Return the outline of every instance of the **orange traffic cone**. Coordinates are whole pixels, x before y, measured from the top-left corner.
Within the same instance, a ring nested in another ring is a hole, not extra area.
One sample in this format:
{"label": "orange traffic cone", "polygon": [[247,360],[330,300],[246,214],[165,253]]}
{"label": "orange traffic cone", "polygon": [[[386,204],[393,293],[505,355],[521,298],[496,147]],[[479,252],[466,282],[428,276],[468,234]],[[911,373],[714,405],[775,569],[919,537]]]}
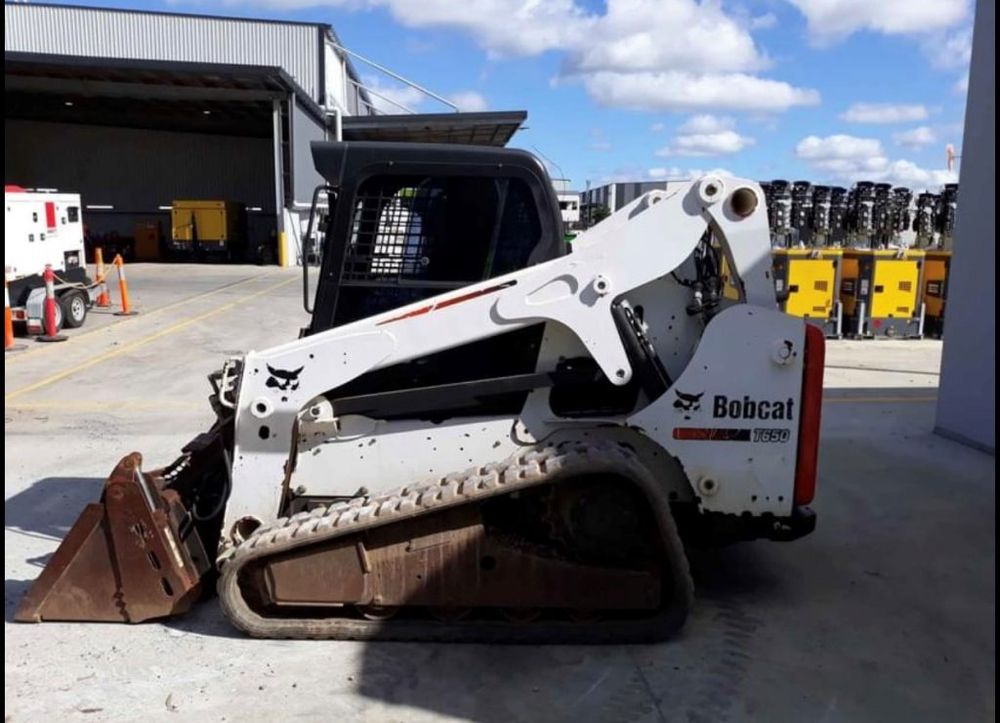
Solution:
{"label": "orange traffic cone", "polygon": [[7,272],[5,268],[5,318],[4,322],[5,326],[5,351],[17,351],[25,348],[25,346],[16,344],[14,335],[12,314],[8,284]]}
{"label": "orange traffic cone", "polygon": [[43,275],[43,279],[45,286],[45,296],[43,310],[44,333],[36,338],[37,341],[46,342],[59,342],[67,340],[67,336],[59,334],[56,318],[56,302],[54,290],[55,280],[55,275],[51,265],[46,264]]}
{"label": "orange traffic cone", "polygon": [[128,316],[137,314],[138,312],[131,310],[129,300],[127,283],[124,268],[124,262],[121,254],[116,254],[113,263],[117,270],[118,276],[121,310],[114,314],[120,316]]}
{"label": "orange traffic cone", "polygon": [[97,298],[95,302],[95,306],[101,308],[107,308],[111,306],[110,299],[106,282],[106,272],[103,257],[102,248],[98,247],[95,250],[96,281],[100,286],[100,290]]}

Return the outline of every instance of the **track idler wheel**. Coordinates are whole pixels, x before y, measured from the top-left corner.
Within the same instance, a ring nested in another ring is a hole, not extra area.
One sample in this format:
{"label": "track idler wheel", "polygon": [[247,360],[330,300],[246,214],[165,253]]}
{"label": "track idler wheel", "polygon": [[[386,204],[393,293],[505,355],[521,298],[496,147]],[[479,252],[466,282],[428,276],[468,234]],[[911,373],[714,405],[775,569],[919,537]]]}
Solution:
{"label": "track idler wheel", "polygon": [[389,620],[396,616],[401,608],[397,606],[367,605],[357,606],[358,611],[365,619],[373,621],[384,621]]}

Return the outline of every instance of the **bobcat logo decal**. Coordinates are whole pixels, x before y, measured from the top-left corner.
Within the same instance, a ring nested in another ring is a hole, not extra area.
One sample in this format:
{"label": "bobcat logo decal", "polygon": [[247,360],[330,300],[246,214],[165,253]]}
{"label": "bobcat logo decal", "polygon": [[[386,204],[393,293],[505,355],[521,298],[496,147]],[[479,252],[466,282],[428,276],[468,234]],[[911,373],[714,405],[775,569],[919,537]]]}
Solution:
{"label": "bobcat logo decal", "polygon": [[689,412],[695,411],[699,411],[701,407],[700,401],[705,392],[697,394],[688,394],[675,389],[676,398],[673,404],[674,408],[683,412],[685,419],[690,419]]}
{"label": "bobcat logo decal", "polygon": [[271,388],[275,388],[281,391],[294,391],[298,389],[299,385],[298,378],[304,367],[300,367],[294,370],[288,370],[278,369],[266,364],[270,376],[266,382],[266,387]]}

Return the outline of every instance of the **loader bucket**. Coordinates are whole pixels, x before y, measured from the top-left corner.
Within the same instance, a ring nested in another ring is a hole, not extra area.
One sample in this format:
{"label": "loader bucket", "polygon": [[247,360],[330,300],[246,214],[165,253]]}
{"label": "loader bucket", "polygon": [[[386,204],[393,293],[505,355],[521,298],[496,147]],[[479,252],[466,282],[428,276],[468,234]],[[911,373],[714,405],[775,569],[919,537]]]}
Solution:
{"label": "loader bucket", "polygon": [[180,614],[187,611],[201,594],[203,575],[212,567],[197,534],[193,532],[190,517],[176,491],[164,488],[159,478],[141,471],[141,455],[133,452],[120,461],[105,484],[100,502],[87,506],[38,578],[24,596],[14,618],[22,622],[62,621],[137,622]]}

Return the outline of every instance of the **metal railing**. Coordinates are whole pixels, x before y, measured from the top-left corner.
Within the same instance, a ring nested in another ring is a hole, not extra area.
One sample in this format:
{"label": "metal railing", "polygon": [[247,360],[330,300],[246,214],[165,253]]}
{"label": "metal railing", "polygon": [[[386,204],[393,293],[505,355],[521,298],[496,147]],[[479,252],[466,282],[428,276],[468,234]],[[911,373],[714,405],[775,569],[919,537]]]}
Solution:
{"label": "metal railing", "polygon": [[[456,113],[461,111],[455,103],[423,86],[368,58],[333,41],[331,45],[339,51],[360,61],[389,77],[405,85],[446,106]],[[360,91],[377,98],[399,109],[408,114],[416,114],[414,110],[386,95],[384,89],[376,90],[348,76],[348,81],[353,85],[358,95],[357,99],[359,105],[363,104],[368,108],[371,114],[378,114],[383,113],[374,104],[363,99]]]}

